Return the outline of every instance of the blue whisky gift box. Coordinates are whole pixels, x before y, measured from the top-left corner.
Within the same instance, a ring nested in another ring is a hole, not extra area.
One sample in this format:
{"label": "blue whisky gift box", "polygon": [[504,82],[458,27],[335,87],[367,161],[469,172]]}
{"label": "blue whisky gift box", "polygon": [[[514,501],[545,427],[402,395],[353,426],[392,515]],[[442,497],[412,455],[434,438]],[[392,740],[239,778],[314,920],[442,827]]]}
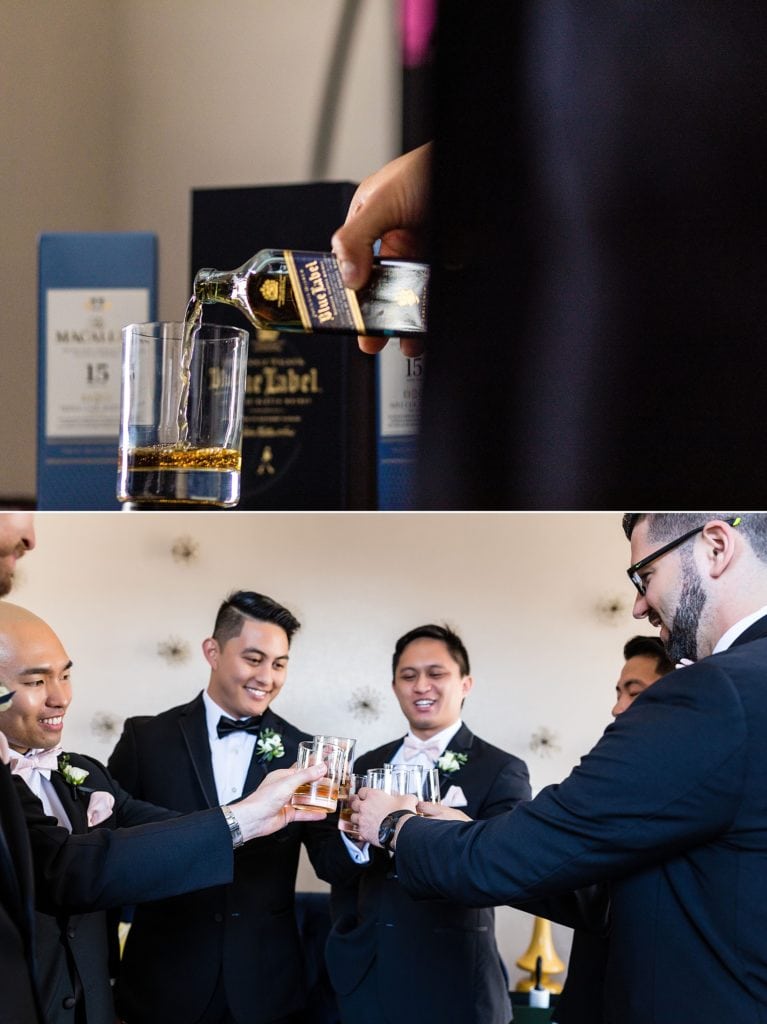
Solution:
{"label": "blue whisky gift box", "polygon": [[121,364],[121,329],[126,323],[156,320],[157,242],[153,233],[45,233],[39,239],[39,353],[38,384],[37,508],[41,510],[117,510],[116,486]]}

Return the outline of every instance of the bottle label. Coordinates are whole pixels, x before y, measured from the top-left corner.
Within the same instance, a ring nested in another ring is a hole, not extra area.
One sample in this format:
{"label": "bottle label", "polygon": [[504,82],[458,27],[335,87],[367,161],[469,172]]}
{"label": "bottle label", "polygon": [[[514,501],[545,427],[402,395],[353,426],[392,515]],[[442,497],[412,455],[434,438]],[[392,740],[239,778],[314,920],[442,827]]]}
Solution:
{"label": "bottle label", "polygon": [[286,250],[284,254],[296,302],[304,329],[308,331],[327,329],[352,333],[364,333],[365,326],[355,292],[344,287],[336,258],[332,254]]}

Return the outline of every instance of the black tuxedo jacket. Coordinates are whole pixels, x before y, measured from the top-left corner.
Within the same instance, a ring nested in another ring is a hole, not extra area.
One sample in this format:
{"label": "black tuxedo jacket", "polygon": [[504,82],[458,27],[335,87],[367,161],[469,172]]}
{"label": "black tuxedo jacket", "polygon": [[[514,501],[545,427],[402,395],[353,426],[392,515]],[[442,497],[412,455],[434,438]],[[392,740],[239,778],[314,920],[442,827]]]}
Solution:
{"label": "black tuxedo jacket", "polygon": [[[294,909],[294,892],[301,842],[305,845],[317,873],[329,881],[349,877],[356,869],[338,843],[336,821],[296,823],[275,834],[252,841],[235,852],[234,882],[173,899],[143,904],[136,908],[124,952],[118,984],[118,1005],[125,1020],[149,1024],[196,1020],[206,1008],[221,973],[231,1015],[242,1024],[263,1024],[297,1011],[304,1005],[306,993],[302,953]],[[218,805],[202,698],[200,694],[190,703],[151,717],[130,718],[108,764],[117,779],[137,798],[161,802],[179,811],[186,812]],[[245,793],[255,789],[269,770],[290,766],[295,761],[298,741],[311,738],[268,709],[262,723],[282,736],[285,756],[265,764],[255,751],[246,779]]]}
{"label": "black tuxedo jacket", "polygon": [[[71,1022],[82,1005],[89,1024],[114,1024],[115,1014],[110,981],[110,951],[104,910],[132,900],[161,897],[228,880],[232,875],[233,854],[229,829],[220,811],[179,818],[175,812],[135,800],[119,787],[101,764],[85,756],[70,754],[71,764],[89,772],[82,785],[74,787],[54,770],[50,779],[72,825],[72,835],[45,814],[41,803],[20,777],[13,780],[24,811],[33,857],[37,897],[35,949],[48,1024]],[[87,827],[87,805],[93,791],[110,792],[115,801],[111,815],[97,827]]]}
{"label": "black tuxedo jacket", "polygon": [[558,1024],[601,1024],[604,1020],[602,1006],[609,947],[609,884],[602,883],[557,897],[552,897],[518,905],[519,909],[544,917],[573,929],[572,942],[564,987],[557,1000],[551,1019]]}
{"label": "black tuxedo jacket", "polygon": [[399,878],[414,896],[441,895],[476,905],[512,903],[568,891],[601,880],[610,881],[611,921],[604,1010],[608,1024],[673,1024],[683,1019],[703,1024],[767,1020],[767,735],[767,617],[740,636],[731,648],[664,677],[638,697],[630,709],[609,725],[599,742],[563,783],[547,788],[512,814],[465,826],[408,819],[397,838]]}
{"label": "black tuxedo jacket", "polygon": [[31,857],[25,821],[8,767],[0,763],[0,948],[2,952],[2,969],[4,977],[0,997],[0,1023],[5,1024],[37,1024],[42,1018],[36,983],[34,944],[34,899]]}
{"label": "black tuxedo jacket", "polygon": [[[493,909],[475,909],[445,899],[415,900],[401,887],[396,876],[396,865],[386,852],[371,847],[371,864],[359,875],[355,910],[337,917],[327,943],[326,955],[331,980],[341,999],[363,983],[385,1013],[389,1005],[392,1024],[407,1024],[459,1020],[465,1024],[508,1024],[511,1014],[507,983],[496,944]],[[477,738],[464,724],[451,741],[448,749],[468,756],[459,771],[440,777],[443,796],[451,785],[461,786],[469,804],[462,809],[472,818],[486,818],[509,811],[518,803],[531,797],[525,762]],[[354,771],[361,773],[388,762],[403,742],[401,737],[357,759]],[[333,910],[350,903],[348,890],[333,890]]]}

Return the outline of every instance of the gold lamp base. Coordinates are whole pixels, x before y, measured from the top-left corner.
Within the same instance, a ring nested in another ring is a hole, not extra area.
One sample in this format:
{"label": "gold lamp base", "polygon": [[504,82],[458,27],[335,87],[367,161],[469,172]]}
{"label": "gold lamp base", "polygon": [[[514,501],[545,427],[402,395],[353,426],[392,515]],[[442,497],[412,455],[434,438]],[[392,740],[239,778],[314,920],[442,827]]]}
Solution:
{"label": "gold lamp base", "polygon": [[550,920],[535,916],[532,936],[528,949],[516,962],[517,967],[530,973],[530,977],[520,979],[514,990],[518,992],[529,992],[536,984],[536,966],[538,957],[542,958],[540,986],[555,994],[562,992],[562,984],[552,979],[551,975],[563,972],[565,968],[554,947]]}

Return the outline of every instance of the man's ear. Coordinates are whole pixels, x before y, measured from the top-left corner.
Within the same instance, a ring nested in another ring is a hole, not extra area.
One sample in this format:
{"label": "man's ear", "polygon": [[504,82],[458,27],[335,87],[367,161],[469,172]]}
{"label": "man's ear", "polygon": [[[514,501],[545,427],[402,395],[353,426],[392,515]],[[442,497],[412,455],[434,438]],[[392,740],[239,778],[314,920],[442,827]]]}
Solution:
{"label": "man's ear", "polygon": [[719,578],[731,563],[736,552],[737,540],[735,535],[737,528],[722,520],[713,520],[707,524],[702,532],[709,575],[713,578]]}
{"label": "man's ear", "polygon": [[212,669],[218,668],[218,662],[220,654],[220,649],[217,641],[213,637],[205,639],[202,643],[202,651],[206,661]]}

